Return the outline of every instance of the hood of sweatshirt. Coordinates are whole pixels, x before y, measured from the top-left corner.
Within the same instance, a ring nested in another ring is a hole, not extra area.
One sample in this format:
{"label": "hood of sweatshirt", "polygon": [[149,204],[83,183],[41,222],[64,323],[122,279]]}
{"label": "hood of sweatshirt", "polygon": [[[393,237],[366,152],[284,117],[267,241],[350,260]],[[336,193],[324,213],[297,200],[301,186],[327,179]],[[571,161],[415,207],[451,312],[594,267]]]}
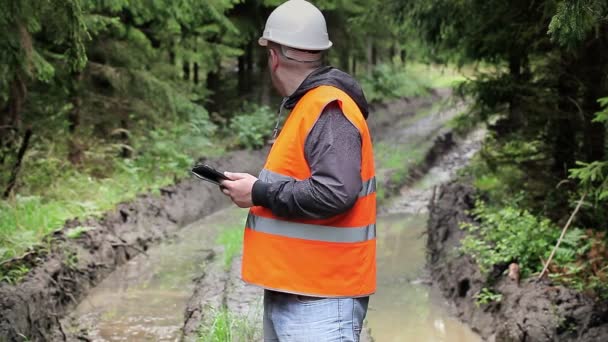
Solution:
{"label": "hood of sweatshirt", "polygon": [[305,93],[312,89],[323,85],[336,87],[349,95],[359,107],[365,119],[367,119],[369,114],[369,106],[361,87],[353,77],[346,73],[340,70],[330,66],[325,66],[317,69],[308,76],[296,90],[296,91],[285,100],[284,105],[285,109],[293,109],[298,101],[300,100]]}

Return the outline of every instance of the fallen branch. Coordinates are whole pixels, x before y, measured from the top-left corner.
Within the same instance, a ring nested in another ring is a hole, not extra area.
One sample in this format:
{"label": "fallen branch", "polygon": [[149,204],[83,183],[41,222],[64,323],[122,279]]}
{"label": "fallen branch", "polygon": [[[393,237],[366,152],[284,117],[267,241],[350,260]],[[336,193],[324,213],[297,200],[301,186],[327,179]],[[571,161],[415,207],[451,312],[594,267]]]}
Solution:
{"label": "fallen branch", "polygon": [[588,193],[584,193],[578,202],[577,206],[572,213],[566,224],[562,230],[561,234],[547,261],[546,262],[542,271],[538,277],[537,281],[543,278],[543,277],[547,271],[548,267],[550,264],[555,253],[564,237],[566,232],[569,227],[575,216],[578,212],[587,194]]}

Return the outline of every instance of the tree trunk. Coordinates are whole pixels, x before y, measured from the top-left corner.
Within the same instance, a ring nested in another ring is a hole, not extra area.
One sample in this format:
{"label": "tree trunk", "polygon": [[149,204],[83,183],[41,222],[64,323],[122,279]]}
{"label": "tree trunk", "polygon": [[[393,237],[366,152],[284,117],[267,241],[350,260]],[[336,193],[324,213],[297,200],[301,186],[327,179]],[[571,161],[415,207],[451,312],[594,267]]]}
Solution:
{"label": "tree trunk", "polygon": [[349,50],[347,46],[343,46],[340,50],[339,52],[340,60],[339,58],[340,68],[346,72],[350,72],[349,67],[350,61],[349,54]]}
{"label": "tree trunk", "polygon": [[171,47],[168,54],[169,54],[169,63],[174,66],[176,63],[176,54],[174,50],[174,47]]}
{"label": "tree trunk", "polygon": [[21,113],[23,108],[23,104],[27,95],[27,91],[25,83],[20,75],[16,74],[13,79],[10,85],[10,95],[8,107],[9,125],[13,127],[16,131],[20,131],[22,126]]}
{"label": "tree trunk", "polygon": [[373,39],[370,37],[368,37],[367,42],[366,56],[367,58],[367,73],[368,77],[371,77],[373,69]]}
{"label": "tree trunk", "polygon": [[407,55],[407,50],[404,48],[402,48],[400,52],[400,58],[403,65],[407,64],[406,63]]}
{"label": "tree trunk", "polygon": [[68,130],[70,134],[69,143],[68,160],[74,165],[80,165],[84,159],[84,155],[82,145],[78,142],[78,138],[76,133],[81,121],[80,113],[81,105],[81,101],[79,89],[82,77],[82,73],[73,73],[71,81],[70,88],[72,108],[68,114]]}
{"label": "tree trunk", "polygon": [[371,50],[372,58],[372,65],[375,66],[378,64],[379,59],[378,52],[378,48],[376,43],[374,41],[372,44],[372,52]]}
{"label": "tree trunk", "polygon": [[0,155],[0,165],[3,164],[8,154],[12,153],[20,134],[22,123],[21,114],[27,93],[26,85],[22,78],[19,74],[15,74],[9,86],[9,97],[7,101],[6,108],[0,112],[0,151],[3,151]]}
{"label": "tree trunk", "polygon": [[196,61],[194,64],[193,62],[193,81],[195,85],[198,85],[199,83],[199,65]]}
{"label": "tree trunk", "polygon": [[[524,123],[523,112],[519,98],[519,91],[514,91],[509,100],[509,109],[508,128],[512,131],[516,130],[522,127]],[[512,80],[512,84],[516,86],[516,87],[520,86],[523,80],[522,77],[522,57],[518,55],[512,55],[509,59],[509,73]]]}
{"label": "tree trunk", "polygon": [[246,57],[247,56],[243,55],[238,57],[237,83],[237,87],[238,95],[242,96],[246,94],[248,87],[248,79],[247,75],[248,73],[247,68]]}
{"label": "tree trunk", "polygon": [[607,44],[603,44],[602,38],[593,38],[590,44],[584,50],[581,64],[583,69],[580,77],[584,83],[584,90],[582,106],[585,120],[584,127],[584,148],[585,158],[587,162],[595,161],[604,159],[606,146],[605,141],[606,129],[603,123],[599,123],[593,122],[595,115],[601,108],[597,100],[607,95],[607,81],[606,73],[608,70],[608,58],[606,55],[608,49]]}
{"label": "tree trunk", "polygon": [[212,100],[207,104],[207,109],[211,112],[217,112],[219,108],[218,107],[219,97],[221,96],[220,91],[220,82],[219,71],[212,71],[207,74],[206,85],[207,89],[213,92]]}
{"label": "tree trunk", "polygon": [[267,72],[262,72],[261,79],[261,83],[260,90],[261,88],[260,97],[260,102],[262,105],[271,106],[271,96],[272,86],[270,76],[271,75]]}
{"label": "tree trunk", "polygon": [[575,165],[577,145],[576,140],[576,136],[579,126],[576,119],[578,116],[578,110],[575,103],[577,88],[574,78],[572,76],[572,60],[566,56],[562,56],[562,61],[561,72],[558,81],[558,109],[556,112],[556,117],[553,122],[549,133],[552,140],[553,160],[553,173],[560,179],[566,179],[568,176],[568,170]]}
{"label": "tree trunk", "polygon": [[246,68],[248,72],[252,72],[254,67],[254,45],[252,41],[251,40],[247,43],[245,51],[245,62]]}
{"label": "tree trunk", "polygon": [[189,62],[185,61],[183,63],[183,79],[186,81],[190,80],[190,66]]}

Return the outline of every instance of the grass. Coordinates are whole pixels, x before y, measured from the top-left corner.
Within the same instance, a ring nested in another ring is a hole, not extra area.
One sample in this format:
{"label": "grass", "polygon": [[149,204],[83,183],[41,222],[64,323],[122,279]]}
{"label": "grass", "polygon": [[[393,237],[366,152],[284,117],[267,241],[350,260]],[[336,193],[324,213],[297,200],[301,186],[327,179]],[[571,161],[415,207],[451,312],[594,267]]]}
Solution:
{"label": "grass", "polygon": [[[431,142],[425,142],[414,145],[403,146],[385,142],[377,142],[374,147],[374,151],[377,170],[390,170],[390,182],[394,184],[403,184],[413,168],[423,160]],[[380,203],[386,199],[388,194],[382,185],[384,181],[382,178],[382,173],[377,174],[378,179],[377,198]]]}
{"label": "grass", "polygon": [[425,64],[418,62],[411,62],[404,65],[399,63],[391,64],[381,64],[376,66],[372,71],[371,75],[362,77],[361,84],[369,102],[380,102],[397,98],[422,96],[427,94],[431,89],[455,87],[467,79],[466,75],[472,75],[473,72],[470,67],[457,68],[452,65],[441,66],[432,64]]}
{"label": "grass", "polygon": [[[212,313],[213,319],[210,324],[202,324],[199,330],[198,342],[246,342],[259,340],[261,336],[261,332],[256,322],[260,320],[256,317],[242,316],[231,313],[226,307]],[[259,309],[257,309],[258,314],[253,316],[259,316]]]}
{"label": "grass", "polygon": [[471,73],[467,68],[459,69],[452,65],[443,65],[425,64],[417,62],[407,63],[404,70],[408,73],[424,80],[426,85],[431,88],[439,88],[454,87],[466,80],[466,75]]}
{"label": "grass", "polygon": [[[158,189],[173,183],[177,180],[188,176],[187,170],[204,151],[207,156],[222,153],[222,149],[216,145],[211,145],[208,140],[195,137],[189,140],[187,132],[176,130],[172,132],[160,131],[153,133],[148,137],[133,142],[137,154],[130,159],[117,158],[118,150],[108,149],[103,141],[87,141],[92,147],[88,150],[82,165],[74,166],[59,155],[67,155],[62,143],[43,142],[32,147],[26,156],[19,181],[19,194],[0,202],[0,262],[23,254],[30,247],[42,241],[43,237],[53,231],[61,228],[68,219],[100,216],[121,202],[132,200],[140,193],[147,192],[158,194]],[[71,237],[77,237],[85,231],[71,230]]]}
{"label": "grass", "polygon": [[241,251],[243,244],[243,227],[234,227],[223,230],[218,237],[216,243],[224,247],[223,259],[224,257],[224,268],[229,269],[235,256]]}

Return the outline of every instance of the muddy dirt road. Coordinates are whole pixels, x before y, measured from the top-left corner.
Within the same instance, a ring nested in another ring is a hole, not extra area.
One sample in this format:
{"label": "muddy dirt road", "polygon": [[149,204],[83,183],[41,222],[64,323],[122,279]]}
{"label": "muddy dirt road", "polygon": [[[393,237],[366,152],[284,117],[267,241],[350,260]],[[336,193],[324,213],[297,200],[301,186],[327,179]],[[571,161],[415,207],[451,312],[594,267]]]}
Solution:
{"label": "muddy dirt road", "polygon": [[[184,331],[188,340],[196,340],[202,326],[212,326],[224,306],[233,319],[245,326],[242,337],[234,336],[234,340],[260,339],[261,290],[243,285],[239,278],[239,240],[246,211],[234,208],[227,208],[183,228],[177,235],[131,260],[111,274],[85,298],[69,317],[63,320],[64,330],[70,331],[68,339],[84,338],[94,341],[179,341]],[[368,329],[366,339],[372,338],[376,341],[401,341],[405,340],[466,342],[479,340],[470,330],[451,317],[441,298],[428,287],[424,270],[425,258],[425,244],[426,204],[432,195],[432,186],[449,178],[462,166],[478,147],[482,134],[475,132],[466,138],[456,142],[452,151],[438,157],[424,178],[415,185],[402,188],[397,196],[386,202],[380,209],[378,251],[378,293],[371,298],[367,321]],[[430,101],[404,102],[400,105],[387,105],[379,110],[378,119],[372,127],[379,141],[406,149],[431,142],[444,131],[444,124],[462,110],[462,105],[445,102],[445,93]],[[380,165],[379,173],[391,173]],[[395,115],[394,111],[401,111],[402,115]]]}

